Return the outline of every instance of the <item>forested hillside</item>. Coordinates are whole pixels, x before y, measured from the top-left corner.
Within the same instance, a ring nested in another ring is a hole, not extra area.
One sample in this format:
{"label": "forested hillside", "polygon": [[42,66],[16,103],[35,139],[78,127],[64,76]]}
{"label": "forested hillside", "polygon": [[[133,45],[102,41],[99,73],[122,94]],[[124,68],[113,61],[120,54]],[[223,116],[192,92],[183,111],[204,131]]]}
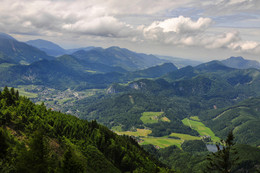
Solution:
{"label": "forested hillside", "polygon": [[64,114],[47,109],[44,104],[36,105],[27,98],[19,96],[19,92],[5,87],[0,94],[0,124],[1,122],[0,132],[1,144],[0,172],[76,172],[109,172],[113,173],[118,172],[168,172],[166,168],[159,162],[154,159],[138,145],[136,141],[127,136],[119,136],[103,126],[94,121],[89,122],[85,120],[81,120],[73,116]]}
{"label": "forested hillside", "polygon": [[[260,95],[260,72],[256,69],[236,69],[224,66],[220,61],[213,61],[194,67],[189,66],[181,69],[170,72],[161,77],[154,79],[142,79],[131,82],[127,84],[113,84],[107,90],[107,95],[95,96],[76,101],[69,109],[75,114],[81,118],[89,120],[95,119],[99,122],[114,130],[130,131],[134,132],[139,129],[148,129],[152,131],[148,136],[159,137],[165,137],[174,133],[188,134],[194,136],[200,136],[197,132],[190,128],[188,124],[181,123],[186,118],[196,116],[201,117],[202,122],[212,129],[218,136],[222,138],[226,136],[229,131],[236,127],[234,132],[237,136],[236,140],[242,143],[259,145],[258,136],[259,129],[255,128],[248,135],[249,124],[256,124],[258,120],[256,113],[239,119],[233,116],[223,119],[225,116],[215,121],[210,120],[215,117],[210,111],[214,112],[222,111],[225,107],[234,105],[246,99]],[[142,120],[143,115],[149,112],[154,112],[154,116],[150,116],[151,122]],[[247,112],[251,112],[255,110],[250,107]],[[223,125],[224,122],[233,125]],[[155,115],[161,112],[160,116]],[[252,107],[257,107],[257,104]]]}
{"label": "forested hillside", "polygon": [[237,143],[243,143],[250,144],[256,146],[260,146],[260,135],[259,133],[260,129],[259,123],[260,125],[260,111],[259,113],[260,105],[260,97],[251,98],[232,106],[223,108],[221,109],[205,111],[200,116],[208,126],[212,128],[216,133],[218,135],[222,137],[226,135],[232,129],[237,137]]}

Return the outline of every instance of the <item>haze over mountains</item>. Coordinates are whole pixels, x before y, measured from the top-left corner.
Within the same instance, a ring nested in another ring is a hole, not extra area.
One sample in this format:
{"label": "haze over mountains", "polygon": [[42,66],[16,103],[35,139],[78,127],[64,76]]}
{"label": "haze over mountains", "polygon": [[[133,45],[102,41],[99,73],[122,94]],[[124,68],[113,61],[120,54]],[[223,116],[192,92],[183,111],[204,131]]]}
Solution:
{"label": "haze over mountains", "polygon": [[44,59],[50,60],[54,59],[53,57],[49,56],[44,52],[40,50],[25,43],[21,42],[18,41],[10,36],[5,34],[1,34],[0,37],[0,61],[2,62],[6,62],[24,64],[28,64]]}
{"label": "haze over mountains", "polygon": [[255,68],[260,69],[260,63],[258,61],[252,60],[247,60],[242,57],[230,57],[230,58],[220,61],[225,65],[233,68],[244,69],[251,68]]}
{"label": "haze over mountains", "polygon": [[[128,134],[132,136],[151,153],[165,164],[173,169],[177,168],[189,172],[200,170],[208,153],[201,145],[207,145],[217,142],[226,137],[229,131],[233,130],[235,141],[247,147],[240,146],[239,150],[243,152],[250,147],[258,154],[260,143],[259,139],[260,129],[255,127],[260,120],[259,114],[260,80],[260,67],[259,62],[245,59],[241,57],[232,57],[223,61],[216,60],[202,63],[195,61],[175,58],[137,53],[124,48],[116,47],[103,48],[97,47],[89,47],[70,50],[66,50],[54,43],[43,40],[31,40],[26,43],[20,42],[9,36],[2,33],[0,37],[0,87],[8,86],[18,88],[38,104],[44,103],[48,108],[70,114],[89,121],[95,120],[108,128],[121,135]],[[130,167],[124,165],[128,162],[124,156],[115,152],[125,153],[119,149],[114,149],[113,141],[117,138],[114,133],[96,124],[87,122],[88,129],[86,130],[91,137],[90,144],[101,155],[103,159],[111,163],[116,170],[134,170],[143,166]],[[47,129],[63,129],[59,132],[66,134],[68,139],[76,143],[70,144],[81,148],[80,152],[84,152],[80,141],[75,140],[70,125],[60,126],[40,116]],[[260,164],[257,160],[258,156],[254,157],[250,155],[239,162],[237,170],[241,168],[248,171],[255,170]],[[30,121],[26,121],[24,126],[19,124],[26,119],[12,116],[9,124],[30,129]],[[136,149],[140,146],[133,140],[129,147],[135,148],[142,156],[147,156],[142,149]],[[152,170],[159,168],[161,163],[147,158],[147,162],[157,164]],[[177,162],[176,158],[183,159],[189,167]],[[116,154],[120,155],[119,161],[112,157]],[[129,143],[129,139],[118,138],[126,143]],[[21,98],[17,98],[17,103],[22,104]],[[75,125],[80,124],[80,120],[75,120]],[[137,159],[133,154],[129,160]],[[49,133],[58,137],[59,133]],[[3,115],[8,115],[4,109]],[[51,120],[51,110],[48,115]],[[94,138],[100,134],[102,137]],[[12,109],[16,109],[14,103]],[[200,129],[208,129],[202,132]],[[104,133],[110,133],[107,137]],[[191,156],[196,162],[192,162]],[[43,105],[38,107],[44,109]],[[163,153],[168,151],[169,155]],[[81,153],[82,157],[87,155]],[[38,119],[32,115],[33,119]]]}

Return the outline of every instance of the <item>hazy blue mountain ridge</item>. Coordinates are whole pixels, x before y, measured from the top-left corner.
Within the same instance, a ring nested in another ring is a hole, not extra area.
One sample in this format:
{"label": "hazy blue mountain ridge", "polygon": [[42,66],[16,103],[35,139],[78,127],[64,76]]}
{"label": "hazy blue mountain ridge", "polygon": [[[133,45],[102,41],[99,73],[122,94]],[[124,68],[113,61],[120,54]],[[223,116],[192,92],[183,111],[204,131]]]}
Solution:
{"label": "hazy blue mountain ridge", "polygon": [[249,60],[245,59],[242,57],[231,57],[229,58],[221,61],[223,64],[229,67],[240,69],[242,69],[255,68],[260,69],[260,63],[257,61],[253,60]]}
{"label": "hazy blue mountain ridge", "polygon": [[54,59],[53,57],[49,56],[44,52],[40,50],[25,43],[17,41],[10,36],[1,34],[3,35],[0,38],[0,58],[5,60],[9,62],[21,64],[29,64],[43,59],[47,59],[49,60]]}
{"label": "hazy blue mountain ridge", "polygon": [[48,55],[53,56],[57,56],[62,55],[66,53],[66,50],[61,47],[58,45],[52,42],[46,40],[38,39],[36,40],[30,40],[26,42],[27,44],[35,47],[47,53]]}

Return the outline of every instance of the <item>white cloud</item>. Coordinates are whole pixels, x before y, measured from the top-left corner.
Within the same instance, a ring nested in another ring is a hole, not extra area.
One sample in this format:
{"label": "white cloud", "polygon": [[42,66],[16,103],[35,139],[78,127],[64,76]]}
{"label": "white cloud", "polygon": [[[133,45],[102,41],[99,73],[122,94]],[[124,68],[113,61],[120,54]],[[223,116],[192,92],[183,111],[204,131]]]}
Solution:
{"label": "white cloud", "polygon": [[238,32],[234,31],[235,32],[230,32],[224,33],[219,35],[209,36],[204,37],[204,38],[203,42],[206,48],[212,48],[210,49],[219,48],[225,48],[229,46],[231,44],[235,42],[240,41],[240,36]]}
{"label": "white cloud", "polygon": [[181,16],[178,16],[180,17],[167,19],[163,21],[157,21],[153,22],[150,26],[144,27],[146,26],[139,27],[139,30],[143,30],[144,37],[147,39],[155,40],[163,42],[167,44],[172,44],[179,45],[177,44],[189,45],[193,45],[197,44],[197,41],[201,34],[213,23],[211,19],[209,18],[199,18],[198,20],[194,21],[189,18]]}
{"label": "white cloud", "polygon": [[228,47],[234,50],[241,52],[257,53],[260,53],[260,44],[258,42],[250,41],[238,41],[240,42],[235,42],[228,45]]}
{"label": "white cloud", "polygon": [[182,34],[198,32],[198,31],[202,31],[209,27],[209,26],[212,22],[213,21],[209,18],[200,18],[196,21],[192,21],[191,18],[180,16],[178,16],[180,17],[167,19],[163,21],[157,21],[152,23],[149,27],[145,28],[145,32],[148,32],[152,30],[156,30],[158,28],[162,29],[163,32],[173,32]]}
{"label": "white cloud", "polygon": [[42,1],[30,1],[26,0],[16,1],[11,1],[5,0],[1,3],[0,10],[0,30],[5,31],[17,33],[21,33],[36,34],[43,35],[47,33],[51,34],[51,32],[66,35],[68,31],[69,33],[78,35],[81,34],[93,35],[109,37],[128,37],[128,33],[131,34],[131,26],[125,23],[120,21],[113,16],[107,14],[106,8],[102,6],[96,6],[90,3],[92,2],[78,1],[48,1],[50,0]]}
{"label": "white cloud", "polygon": [[218,34],[207,31],[214,22],[209,18],[200,18],[196,20],[191,20],[191,18],[184,17],[182,16],[178,16],[180,17],[167,19],[163,21],[154,21],[151,25],[147,26],[140,26],[138,30],[142,30],[145,38],[154,42],[159,42],[163,44],[169,45],[173,45],[182,47],[185,46],[196,47],[200,47],[208,49],[218,49],[222,48],[229,49],[239,52],[249,52],[256,53],[258,49],[260,44],[254,41],[246,41],[242,40],[240,33],[237,31],[232,31],[220,33]]}
{"label": "white cloud", "polygon": [[[241,26],[247,26],[250,18],[251,24],[256,23],[260,20],[260,0],[218,0],[214,1],[210,0],[197,1],[193,0],[184,0],[180,1],[174,0],[148,0],[150,1],[140,0],[123,1],[115,0],[22,0],[1,0],[0,11],[0,30],[1,32],[42,36],[47,36],[79,40],[82,38],[92,39],[92,43],[96,41],[100,43],[104,40],[110,43],[122,43],[123,41],[141,45],[146,43],[164,46],[163,45],[189,48],[193,47],[212,50],[225,48],[234,52],[252,52],[256,54],[260,52],[259,39],[259,29],[256,28],[252,29],[255,34],[249,38],[245,33],[238,32],[240,28],[226,28],[222,27],[222,31],[211,28],[221,27],[218,22],[224,21],[224,24],[231,24],[225,26],[230,26],[234,25],[233,17],[237,14],[244,13],[241,18],[237,17],[236,21]],[[191,13],[186,9],[193,9],[196,14]],[[229,18],[225,15],[231,14]],[[172,13],[176,10],[179,13]]]}
{"label": "white cloud", "polygon": [[102,16],[102,17],[86,20],[83,19],[78,21],[75,23],[64,24],[61,28],[67,31],[75,33],[91,35],[95,35],[109,37],[127,37],[132,34],[131,33],[132,31],[131,26],[119,21],[115,18],[111,16]]}

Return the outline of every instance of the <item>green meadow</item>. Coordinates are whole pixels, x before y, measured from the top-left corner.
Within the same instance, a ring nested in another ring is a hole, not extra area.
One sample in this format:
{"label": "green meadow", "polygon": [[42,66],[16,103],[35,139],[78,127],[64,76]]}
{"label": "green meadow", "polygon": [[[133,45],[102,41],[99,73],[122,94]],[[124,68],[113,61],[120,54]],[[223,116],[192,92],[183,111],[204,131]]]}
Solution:
{"label": "green meadow", "polygon": [[140,142],[141,145],[144,145],[151,144],[159,147],[162,148],[168,147],[172,145],[176,145],[177,147],[181,148],[181,144],[184,142],[182,140],[178,139],[165,138],[161,137],[147,137],[145,138],[140,138],[144,141]]}
{"label": "green meadow", "polygon": [[138,129],[134,132],[130,131],[119,132],[115,132],[118,134],[123,135],[133,136],[138,137],[147,137],[148,135],[148,134],[152,133],[152,131],[147,129]]}
{"label": "green meadow", "polygon": [[202,122],[193,120],[186,118],[182,120],[183,124],[190,127],[195,130],[202,136],[211,136],[212,141],[215,142],[219,142],[220,140],[220,138],[216,136],[215,135],[213,131],[209,128],[205,126]]}
{"label": "green meadow", "polygon": [[[138,129],[135,131],[116,131],[117,134],[121,135],[125,135],[139,137],[141,138],[141,142],[138,142],[142,145],[150,144],[163,148],[167,147],[171,145],[175,145],[180,148],[181,148],[181,144],[186,140],[201,140],[201,138],[196,136],[192,136],[187,134],[173,133],[172,133],[168,136],[161,137],[157,137],[147,136],[152,133],[152,131],[147,129]],[[121,130],[120,126],[116,126],[112,128],[112,130],[119,129],[117,130]],[[176,137],[180,139],[169,138],[172,137]]]}
{"label": "green meadow", "polygon": [[143,112],[141,117],[140,118],[141,121],[145,124],[146,124],[158,123],[159,119],[161,121],[171,122],[170,121],[167,117],[161,115],[165,112]]}
{"label": "green meadow", "polygon": [[177,137],[183,140],[183,141],[186,140],[201,140],[201,137],[188,135],[188,134],[174,133],[172,133],[168,136]]}

